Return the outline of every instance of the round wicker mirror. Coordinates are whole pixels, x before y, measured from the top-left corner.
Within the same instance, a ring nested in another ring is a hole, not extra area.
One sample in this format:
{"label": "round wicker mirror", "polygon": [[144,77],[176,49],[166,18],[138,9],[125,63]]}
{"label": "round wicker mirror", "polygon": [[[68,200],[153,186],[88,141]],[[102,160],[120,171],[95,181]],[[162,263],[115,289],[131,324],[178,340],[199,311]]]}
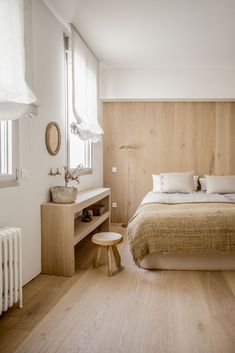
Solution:
{"label": "round wicker mirror", "polygon": [[54,121],[50,123],[49,123],[46,129],[45,139],[46,141],[46,146],[49,154],[54,155],[58,154],[59,151],[61,146],[61,134],[59,125],[55,122]]}

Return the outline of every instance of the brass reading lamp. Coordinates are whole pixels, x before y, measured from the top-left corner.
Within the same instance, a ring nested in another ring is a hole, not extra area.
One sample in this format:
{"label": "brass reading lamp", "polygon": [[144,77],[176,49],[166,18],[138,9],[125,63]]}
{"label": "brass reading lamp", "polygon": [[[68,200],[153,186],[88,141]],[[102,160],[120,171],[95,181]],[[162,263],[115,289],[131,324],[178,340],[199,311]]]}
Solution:
{"label": "brass reading lamp", "polygon": [[136,147],[128,145],[124,145],[118,148],[121,150],[135,150],[136,148]]}
{"label": "brass reading lamp", "polygon": [[[119,146],[119,150],[131,151],[136,150],[136,147],[135,146],[127,145],[122,145],[120,148]],[[122,226],[123,228],[127,228],[127,223],[123,223]],[[128,161],[126,158],[127,166],[128,168]],[[126,195],[128,194],[126,193],[125,193]]]}

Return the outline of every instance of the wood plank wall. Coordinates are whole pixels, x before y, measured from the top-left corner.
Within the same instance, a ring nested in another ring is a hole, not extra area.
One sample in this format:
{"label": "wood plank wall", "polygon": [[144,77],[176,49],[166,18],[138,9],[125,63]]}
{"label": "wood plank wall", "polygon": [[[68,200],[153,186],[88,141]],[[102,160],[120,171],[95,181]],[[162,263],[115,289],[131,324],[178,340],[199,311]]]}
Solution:
{"label": "wood plank wall", "polygon": [[[113,102],[103,104],[104,144],[104,185],[112,188],[112,202],[118,202],[118,207],[112,210],[112,222],[127,222],[133,214],[144,196],[152,187],[152,173],[194,170],[196,174],[202,176],[206,173],[211,174],[235,174],[235,103],[221,102],[204,103],[200,102]],[[136,149],[130,150],[119,150],[122,145],[130,145]],[[111,171],[112,165],[118,168],[117,174]]]}

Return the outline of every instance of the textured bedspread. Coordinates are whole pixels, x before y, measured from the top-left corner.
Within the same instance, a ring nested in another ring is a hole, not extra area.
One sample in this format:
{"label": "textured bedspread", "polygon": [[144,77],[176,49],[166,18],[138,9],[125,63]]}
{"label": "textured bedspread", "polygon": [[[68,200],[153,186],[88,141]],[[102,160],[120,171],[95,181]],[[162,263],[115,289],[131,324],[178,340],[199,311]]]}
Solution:
{"label": "textured bedspread", "polygon": [[141,261],[147,254],[155,252],[162,254],[186,254],[190,255],[233,252],[235,257],[235,203],[218,202],[214,203],[201,202],[203,203],[189,203],[175,204],[157,203],[141,204],[132,218],[128,226],[127,231],[130,247],[135,262],[138,266]]}

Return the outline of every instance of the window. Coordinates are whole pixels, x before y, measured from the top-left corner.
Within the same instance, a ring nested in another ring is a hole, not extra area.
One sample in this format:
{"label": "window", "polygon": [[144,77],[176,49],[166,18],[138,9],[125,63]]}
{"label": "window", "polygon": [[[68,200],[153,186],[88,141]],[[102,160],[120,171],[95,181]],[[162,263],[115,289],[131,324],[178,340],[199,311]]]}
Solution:
{"label": "window", "polygon": [[[25,81],[25,38],[24,34],[31,32],[31,28],[26,28],[28,21],[24,22],[24,11],[25,7],[24,1],[0,1],[1,52],[0,69],[0,160],[0,187],[18,185],[18,171],[19,155],[18,157],[19,141],[18,136],[19,132],[18,125],[18,119],[35,116],[37,112],[36,104],[36,97]],[[28,31],[24,33],[24,29],[28,29]]]}
{"label": "window", "polygon": [[[91,140],[82,140],[79,136],[72,133],[70,127],[72,123],[76,120],[73,113],[72,100],[72,64],[71,51],[66,50],[66,65],[67,87],[67,155],[68,167],[71,168],[81,167],[82,169],[81,174],[88,174],[92,173],[92,145]],[[66,42],[68,39],[66,36]]]}
{"label": "window", "polygon": [[18,121],[0,121],[0,186],[8,186],[13,185],[17,182],[18,159]]}
{"label": "window", "polygon": [[[32,91],[27,84],[25,80],[25,65],[24,20],[24,1],[19,1],[10,0],[6,1],[0,1],[0,23],[1,41],[0,80],[0,121],[13,120],[22,118],[26,116],[29,117],[36,114],[37,110],[35,105],[36,103],[36,98]],[[1,129],[6,130],[8,126],[6,126]],[[27,35],[30,29],[25,34]],[[7,145],[5,141],[5,148]]]}

